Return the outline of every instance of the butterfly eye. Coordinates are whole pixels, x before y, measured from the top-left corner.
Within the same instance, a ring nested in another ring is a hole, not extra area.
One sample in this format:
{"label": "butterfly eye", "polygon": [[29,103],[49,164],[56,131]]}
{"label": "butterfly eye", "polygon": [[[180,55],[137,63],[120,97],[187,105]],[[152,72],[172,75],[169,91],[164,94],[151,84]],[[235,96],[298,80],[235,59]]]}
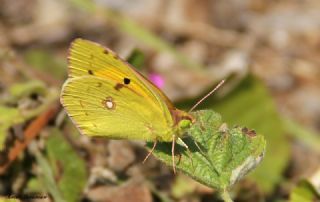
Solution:
{"label": "butterfly eye", "polygon": [[182,129],[189,128],[191,126],[192,122],[189,120],[183,119],[185,120],[181,120],[178,124],[180,126],[178,127]]}

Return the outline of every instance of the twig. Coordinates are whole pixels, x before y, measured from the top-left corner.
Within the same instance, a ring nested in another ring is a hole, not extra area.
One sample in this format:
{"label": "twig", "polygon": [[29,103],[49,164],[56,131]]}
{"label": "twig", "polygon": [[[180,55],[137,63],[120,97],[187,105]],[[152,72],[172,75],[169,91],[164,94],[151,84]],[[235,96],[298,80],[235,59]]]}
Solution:
{"label": "twig", "polygon": [[39,133],[55,115],[56,115],[60,108],[60,106],[58,103],[54,103],[45,111],[41,114],[34,120],[29,125],[24,132],[24,138],[22,142],[17,139],[14,143],[12,148],[8,150],[8,161],[4,164],[0,166],[0,174],[3,174],[11,164],[18,156],[28,145]]}

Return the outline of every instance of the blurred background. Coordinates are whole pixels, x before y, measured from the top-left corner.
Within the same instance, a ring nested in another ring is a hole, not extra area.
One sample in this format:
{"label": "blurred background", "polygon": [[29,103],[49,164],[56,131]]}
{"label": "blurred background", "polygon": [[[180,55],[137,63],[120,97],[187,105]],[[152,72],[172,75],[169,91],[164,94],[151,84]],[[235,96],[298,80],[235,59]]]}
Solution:
{"label": "blurred background", "polygon": [[220,201],[216,191],[198,183],[181,174],[174,175],[171,169],[152,157],[145,164],[141,163],[147,153],[141,142],[90,138],[80,135],[65,114],[58,101],[61,85],[67,77],[67,58],[69,46],[73,39],[79,37],[95,41],[112,49],[123,58],[133,58],[137,67],[163,90],[178,108],[187,110],[221,80],[226,78],[226,83],[215,94],[200,105],[198,109],[212,109],[220,113],[224,121],[230,125],[241,125],[251,128],[264,135],[267,141],[267,149],[265,158],[255,171],[235,186],[231,192],[235,201],[319,201],[320,185],[320,29],[320,2],[316,0],[200,0],[14,0],[1,0],[0,11],[0,196],[25,201],[99,201],[168,202],[172,201],[189,202]]}

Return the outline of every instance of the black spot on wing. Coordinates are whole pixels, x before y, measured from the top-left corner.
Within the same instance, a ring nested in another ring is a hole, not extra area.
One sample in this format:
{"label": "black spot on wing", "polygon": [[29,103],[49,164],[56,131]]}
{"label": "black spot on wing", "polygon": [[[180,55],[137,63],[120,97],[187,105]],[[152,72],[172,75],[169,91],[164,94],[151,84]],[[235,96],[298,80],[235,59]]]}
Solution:
{"label": "black spot on wing", "polygon": [[88,74],[93,75],[94,74],[92,70],[89,69],[88,72]]}
{"label": "black spot on wing", "polygon": [[129,83],[130,85],[131,80],[128,78],[124,78],[123,80],[124,84],[128,85]]}
{"label": "black spot on wing", "polygon": [[119,91],[120,89],[124,87],[124,83],[126,85],[130,84],[131,80],[130,79],[125,77],[123,80],[123,85],[122,83],[118,83],[114,86],[115,90]]}

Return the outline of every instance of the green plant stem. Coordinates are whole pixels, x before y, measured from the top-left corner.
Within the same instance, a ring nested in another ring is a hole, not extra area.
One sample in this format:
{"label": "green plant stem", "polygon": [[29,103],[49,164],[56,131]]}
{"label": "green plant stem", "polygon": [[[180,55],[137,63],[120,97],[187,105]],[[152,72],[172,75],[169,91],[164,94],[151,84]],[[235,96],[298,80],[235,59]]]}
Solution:
{"label": "green plant stem", "polygon": [[293,136],[295,138],[301,142],[306,145],[310,148],[319,153],[320,153],[320,149],[319,144],[320,146],[320,140],[319,135],[296,122],[287,118],[285,118],[284,116],[283,121],[285,128],[289,135]]}
{"label": "green plant stem", "polygon": [[233,201],[228,191],[226,190],[225,190],[221,192],[221,198],[226,202],[233,202]]}
{"label": "green plant stem", "polygon": [[41,169],[41,174],[40,172],[39,178],[41,182],[45,188],[52,196],[54,200],[54,201],[61,202],[65,202],[65,201],[60,192],[54,179],[53,172],[49,164],[49,163],[39,150],[36,145],[33,145],[32,148],[33,153],[35,154],[36,160],[38,164]]}

